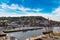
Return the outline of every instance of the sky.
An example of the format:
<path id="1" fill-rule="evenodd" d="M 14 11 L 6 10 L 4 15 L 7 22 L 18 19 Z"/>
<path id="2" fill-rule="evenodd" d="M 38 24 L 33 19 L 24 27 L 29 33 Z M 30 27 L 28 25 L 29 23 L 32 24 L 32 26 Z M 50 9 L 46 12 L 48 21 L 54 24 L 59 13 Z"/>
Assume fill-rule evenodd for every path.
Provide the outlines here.
<path id="1" fill-rule="evenodd" d="M 27 16 L 42 16 L 46 18 L 47 18 L 51 19 L 49 20 L 60 21 L 60 0 L 0 0 L 0 17 L 11 17 L 9 16 L 14 17 Z"/>

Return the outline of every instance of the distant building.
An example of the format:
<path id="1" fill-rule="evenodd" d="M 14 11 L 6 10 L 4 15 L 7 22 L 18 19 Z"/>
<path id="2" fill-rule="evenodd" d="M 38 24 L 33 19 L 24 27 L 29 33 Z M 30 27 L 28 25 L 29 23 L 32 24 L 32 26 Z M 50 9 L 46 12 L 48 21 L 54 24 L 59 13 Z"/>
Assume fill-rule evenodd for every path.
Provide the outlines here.
<path id="1" fill-rule="evenodd" d="M 15 22 L 12 22 L 7 25 L 12 26 L 10 27 L 14 28 L 18 27 L 18 24 Z"/>

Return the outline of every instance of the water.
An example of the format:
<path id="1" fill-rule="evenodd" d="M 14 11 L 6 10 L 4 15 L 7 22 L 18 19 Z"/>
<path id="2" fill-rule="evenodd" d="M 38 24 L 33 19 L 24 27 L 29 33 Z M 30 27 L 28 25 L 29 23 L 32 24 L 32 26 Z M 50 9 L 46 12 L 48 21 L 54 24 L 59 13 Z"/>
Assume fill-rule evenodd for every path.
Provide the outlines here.
<path id="1" fill-rule="evenodd" d="M 23 32 L 19 32 L 7 33 L 10 37 L 11 36 L 15 37 L 20 40 L 26 40 L 26 38 L 29 38 L 35 36 L 41 35 L 43 31 L 45 31 L 44 27 L 43 29 L 35 30 Z M 53 31 L 59 31 L 60 29 L 60 27 L 55 27 L 54 26 Z"/>
<path id="2" fill-rule="evenodd" d="M 1 28 L 0 26 L 0 31 L 2 31 L 6 29 L 2 27 Z"/>
<path id="3" fill-rule="evenodd" d="M 54 33 L 56 31 L 60 31 L 60 27 L 54 27 L 53 29 Z"/>
<path id="4" fill-rule="evenodd" d="M 27 38 L 35 36 L 41 35 L 43 31 L 41 30 L 33 30 L 33 31 L 21 32 L 20 32 L 8 33 L 8 35 L 16 37 L 17 39 L 24 40 Z"/>

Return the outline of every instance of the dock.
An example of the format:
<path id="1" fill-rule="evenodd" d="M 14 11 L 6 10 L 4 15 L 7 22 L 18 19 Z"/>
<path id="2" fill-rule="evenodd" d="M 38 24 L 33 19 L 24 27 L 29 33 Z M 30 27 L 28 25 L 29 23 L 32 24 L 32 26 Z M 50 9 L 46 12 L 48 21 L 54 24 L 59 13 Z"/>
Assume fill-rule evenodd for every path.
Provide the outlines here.
<path id="1" fill-rule="evenodd" d="M 13 32 L 24 31 L 33 30 L 42 29 L 42 27 L 33 27 L 31 28 L 17 28 L 9 30 L 5 30 L 2 32 L 6 33 Z"/>
<path id="2" fill-rule="evenodd" d="M 0 37 L 6 36 L 6 33 L 2 32 L 0 32 Z"/>
<path id="3" fill-rule="evenodd" d="M 4 36 L 5 37 L 0 37 L 0 40 L 10 40 L 10 39 L 9 35 L 8 37 Z"/>

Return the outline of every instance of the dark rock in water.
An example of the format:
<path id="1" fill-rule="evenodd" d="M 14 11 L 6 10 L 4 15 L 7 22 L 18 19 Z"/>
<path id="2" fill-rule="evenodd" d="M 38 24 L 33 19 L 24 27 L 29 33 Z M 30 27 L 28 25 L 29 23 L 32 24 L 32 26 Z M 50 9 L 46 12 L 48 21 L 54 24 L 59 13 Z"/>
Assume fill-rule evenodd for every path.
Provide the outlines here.
<path id="1" fill-rule="evenodd" d="M 50 32 L 43 32 L 43 34 L 46 34 L 53 33 L 53 31 L 48 31 Z"/>
<path id="2" fill-rule="evenodd" d="M 36 39 L 34 40 L 43 40 L 40 38 Z"/>

